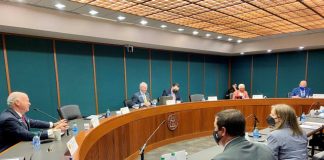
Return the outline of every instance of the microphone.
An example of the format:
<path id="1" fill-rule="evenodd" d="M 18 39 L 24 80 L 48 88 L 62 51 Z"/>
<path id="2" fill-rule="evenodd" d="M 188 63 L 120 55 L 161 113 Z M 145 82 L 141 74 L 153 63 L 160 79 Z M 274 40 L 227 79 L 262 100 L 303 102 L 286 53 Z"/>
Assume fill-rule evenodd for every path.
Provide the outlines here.
<path id="1" fill-rule="evenodd" d="M 144 151 L 147 145 L 147 144 L 149 141 L 157 131 L 162 125 L 163 124 L 167 121 L 165 120 L 163 121 L 159 124 L 159 125 L 149 137 L 144 144 L 140 149 L 139 153 L 141 156 L 141 160 L 144 160 Z"/>
<path id="2" fill-rule="evenodd" d="M 60 121 L 58 119 L 43 111 L 37 108 L 35 108 L 32 110 L 42 113 L 43 115 L 47 115 L 46 116 L 51 118 L 55 120 L 56 121 Z"/>

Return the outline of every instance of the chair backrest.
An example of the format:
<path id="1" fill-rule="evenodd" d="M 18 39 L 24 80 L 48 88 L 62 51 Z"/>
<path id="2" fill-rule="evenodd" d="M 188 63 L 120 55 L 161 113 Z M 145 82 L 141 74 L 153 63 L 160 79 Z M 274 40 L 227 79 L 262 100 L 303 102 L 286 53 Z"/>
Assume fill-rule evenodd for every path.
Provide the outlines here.
<path id="1" fill-rule="evenodd" d="M 66 106 L 62 106 L 58 109 L 60 117 L 68 120 L 79 119 L 77 118 L 82 118 L 82 113 L 81 115 L 80 109 L 78 105 L 64 105 Z"/>
<path id="2" fill-rule="evenodd" d="M 290 98 L 291 98 L 291 92 L 288 92 L 287 97 Z"/>
<path id="3" fill-rule="evenodd" d="M 192 102 L 203 101 L 204 99 L 204 95 L 202 94 L 194 94 L 190 95 L 190 101 Z"/>
<path id="4" fill-rule="evenodd" d="M 233 94 L 235 93 L 230 93 L 230 99 L 233 99 Z"/>
<path id="5" fill-rule="evenodd" d="M 171 96 L 161 96 L 159 99 L 159 104 L 162 105 L 166 105 L 166 101 L 169 100 L 173 100 L 173 97 Z"/>
<path id="6" fill-rule="evenodd" d="M 133 105 L 133 104 L 132 100 L 127 99 L 125 100 L 124 101 L 124 105 L 127 107 L 131 108 Z"/>

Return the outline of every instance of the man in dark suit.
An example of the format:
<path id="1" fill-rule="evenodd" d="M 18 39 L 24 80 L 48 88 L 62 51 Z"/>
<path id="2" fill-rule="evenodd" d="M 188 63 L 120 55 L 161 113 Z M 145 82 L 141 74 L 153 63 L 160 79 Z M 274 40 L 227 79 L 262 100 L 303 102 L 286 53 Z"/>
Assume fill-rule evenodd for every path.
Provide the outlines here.
<path id="1" fill-rule="evenodd" d="M 274 160 L 275 158 L 270 149 L 265 144 L 257 143 L 253 143 L 245 139 L 245 119 L 243 115 L 239 110 L 232 109 L 228 109 L 217 113 L 215 119 L 214 123 L 215 129 L 213 135 L 215 140 L 217 144 L 224 146 L 224 151 L 216 156 L 211 160 Z"/>
<path id="2" fill-rule="evenodd" d="M 179 101 L 181 101 L 180 92 L 179 94 L 180 86 L 178 83 L 174 83 L 171 88 L 163 90 L 162 96 L 172 96 L 174 100 Z"/>
<path id="3" fill-rule="evenodd" d="M 151 101 L 150 95 L 147 91 L 147 84 L 145 82 L 141 82 L 139 86 L 140 91 L 135 93 L 134 94 L 132 97 L 132 101 L 133 105 L 138 105 L 140 107 L 146 106 L 147 107 L 151 106 L 150 100 Z"/>
<path id="4" fill-rule="evenodd" d="M 0 115 L 0 152 L 1 152 L 17 143 L 21 141 L 31 141 L 34 135 L 33 132 L 30 132 L 30 128 L 48 129 L 43 131 L 40 136 L 41 139 L 54 138 L 53 129 L 61 129 L 62 132 L 69 128 L 66 120 L 62 120 L 55 123 L 42 121 L 38 120 L 34 120 L 26 117 L 25 113 L 29 111 L 30 103 L 27 94 L 20 92 L 13 92 L 8 96 L 7 103 L 9 107 L 3 111 Z"/>

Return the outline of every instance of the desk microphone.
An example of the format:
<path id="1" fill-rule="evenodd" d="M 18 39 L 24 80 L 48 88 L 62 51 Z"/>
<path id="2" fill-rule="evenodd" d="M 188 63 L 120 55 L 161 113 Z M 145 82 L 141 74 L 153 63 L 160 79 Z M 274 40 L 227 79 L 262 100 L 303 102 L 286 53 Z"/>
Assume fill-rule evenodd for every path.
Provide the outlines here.
<path id="1" fill-rule="evenodd" d="M 47 115 L 46 116 L 51 118 L 55 120 L 55 121 L 59 121 L 59 119 L 58 119 L 43 111 L 37 108 L 33 108 L 33 110 L 43 114 L 43 115 Z M 69 135 L 69 131 L 67 128 L 66 133 L 68 137 Z"/>
<path id="2" fill-rule="evenodd" d="M 46 115 L 46 116 L 51 118 L 55 120 L 56 121 L 60 121 L 58 119 L 43 111 L 37 108 L 33 108 L 33 110 L 41 113 L 44 115 Z"/>
<path id="3" fill-rule="evenodd" d="M 313 102 L 310 107 L 308 111 L 308 114 L 310 114 L 310 111 L 313 109 L 315 109 L 315 107 L 320 106 L 320 102 L 316 101 L 318 102 Z M 319 113 L 317 112 L 315 112 L 315 115 L 319 115 Z"/>
<path id="4" fill-rule="evenodd" d="M 162 125 L 163 124 L 167 121 L 165 120 L 163 121 L 159 124 L 159 125 L 149 137 L 144 144 L 140 149 L 139 153 L 141 156 L 141 160 L 144 160 L 144 151 L 147 145 L 147 144 L 149 141 L 157 131 Z"/>
<path id="5" fill-rule="evenodd" d="M 254 121 L 253 128 L 254 130 L 256 127 L 257 123 L 259 123 L 259 121 L 255 114 L 251 114 L 244 119 L 246 120 L 253 116 Z"/>

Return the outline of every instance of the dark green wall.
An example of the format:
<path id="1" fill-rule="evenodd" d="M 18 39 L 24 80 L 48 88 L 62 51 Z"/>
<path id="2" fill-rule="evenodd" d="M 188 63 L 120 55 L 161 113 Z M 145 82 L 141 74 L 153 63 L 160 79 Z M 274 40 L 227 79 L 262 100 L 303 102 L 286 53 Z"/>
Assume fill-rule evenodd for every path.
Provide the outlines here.
<path id="1" fill-rule="evenodd" d="M 233 83 L 242 84 L 240 83 L 245 84 L 245 87 L 248 93 L 250 93 L 251 75 L 251 74 L 252 56 L 240 56 L 240 57 L 236 57 L 232 58 L 231 65 L 232 68 L 231 73 L 232 77 L 231 81 L 233 85 Z"/>
<path id="2" fill-rule="evenodd" d="M 55 76 L 54 63 L 52 41 L 43 39 L 21 37 L 19 36 L 6 36 L 6 44 L 8 59 L 8 64 L 10 76 L 10 80 L 11 86 L 12 91 L 23 91 L 27 93 L 29 97 L 31 104 L 31 108 L 38 108 L 55 116 L 57 116 L 56 108 L 58 107 L 57 102 L 57 96 L 56 91 Z M 40 114 L 30 109 L 29 116 L 34 117 L 36 116 L 41 119 L 48 120 L 52 120 L 47 117 Z"/>
<path id="3" fill-rule="evenodd" d="M 173 52 L 172 59 L 172 82 L 174 83 L 176 82 L 180 84 L 180 94 L 182 101 L 187 101 L 189 100 L 188 93 L 188 54 L 183 53 Z"/>
<path id="4" fill-rule="evenodd" d="M 324 70 L 323 72 L 324 66 L 324 50 L 317 50 L 313 51 L 310 51 L 309 54 L 308 59 L 309 57 L 309 62 L 311 62 L 312 63 L 308 63 L 308 82 L 314 93 L 324 93 Z"/>
<path id="5" fill-rule="evenodd" d="M 3 47 L 2 42 L 2 38 L 0 38 L 0 109 L 2 110 L 7 107 L 6 103 L 6 99 L 8 95 L 7 83 L 6 78 L 5 67 L 4 62 Z"/>

